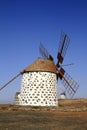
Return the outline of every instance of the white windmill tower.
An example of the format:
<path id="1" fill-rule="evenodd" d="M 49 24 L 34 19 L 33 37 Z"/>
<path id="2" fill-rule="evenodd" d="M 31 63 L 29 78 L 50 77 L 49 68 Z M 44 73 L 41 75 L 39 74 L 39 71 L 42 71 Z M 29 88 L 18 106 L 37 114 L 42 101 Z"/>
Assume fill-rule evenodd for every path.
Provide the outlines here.
<path id="1" fill-rule="evenodd" d="M 75 80 L 73 80 L 71 76 L 63 69 L 61 65 L 62 65 L 64 58 L 67 49 L 69 44 L 69 39 L 68 37 L 64 32 L 61 37 L 61 38 L 58 51 L 57 58 L 58 60 L 56 64 L 55 65 L 53 57 L 47 52 L 47 50 L 42 46 L 44 45 L 40 44 L 40 51 L 43 57 L 44 58 L 39 58 L 34 62 L 17 75 L 13 78 L 10 81 L 0 88 L 0 90 L 1 90 L 20 75 L 22 75 L 21 91 L 16 93 L 15 98 L 15 103 L 16 105 L 20 105 L 39 106 L 56 106 L 58 105 L 57 98 L 57 81 L 60 79 L 62 82 L 68 94 L 69 94 L 72 98 L 79 86 Z"/>
<path id="2" fill-rule="evenodd" d="M 56 67 L 54 63 L 52 62 L 54 61 L 49 60 L 47 60 L 39 58 L 29 66 L 26 68 L 25 69 L 23 73 L 22 74 L 21 92 L 16 94 L 16 98 L 15 103 L 17 105 L 21 105 L 38 106 L 55 106 L 59 105 L 57 103 L 57 84 L 56 71 Z"/>

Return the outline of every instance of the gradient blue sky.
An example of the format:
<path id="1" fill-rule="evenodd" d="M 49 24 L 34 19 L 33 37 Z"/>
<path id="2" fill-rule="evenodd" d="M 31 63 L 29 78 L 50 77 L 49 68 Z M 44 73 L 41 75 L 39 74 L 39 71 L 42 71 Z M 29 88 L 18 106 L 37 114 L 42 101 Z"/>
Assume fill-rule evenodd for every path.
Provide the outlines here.
<path id="1" fill-rule="evenodd" d="M 74 66 L 64 67 L 67 72 L 77 81 L 80 86 L 75 96 L 75 97 L 82 98 L 82 97 L 87 98 L 87 44 L 87 1 L 85 0 L 2 0 L 4 1 L 0 1 L 0 62 L 0 86 L 2 86 L 3 85 L 19 72 L 39 57 L 41 56 L 38 49 L 40 42 L 41 41 L 47 49 L 53 56 L 55 60 L 56 63 L 57 61 L 56 57 L 58 49 L 58 48 L 61 32 L 62 31 L 66 32 L 70 38 L 70 44 L 66 55 L 64 60 L 64 64 L 70 63 L 74 62 Z M 18 91 L 20 91 L 21 81 L 21 77 L 18 78 L 18 79 L 13 82 L 1 91 L 0 92 L 0 103 L 13 103 L 15 94 Z"/>

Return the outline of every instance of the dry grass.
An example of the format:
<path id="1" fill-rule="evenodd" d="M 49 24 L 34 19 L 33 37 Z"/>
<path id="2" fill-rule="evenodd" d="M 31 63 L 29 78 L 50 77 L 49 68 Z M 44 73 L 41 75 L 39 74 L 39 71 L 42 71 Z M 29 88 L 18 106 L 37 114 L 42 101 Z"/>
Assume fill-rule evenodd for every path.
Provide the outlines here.
<path id="1" fill-rule="evenodd" d="M 78 100 L 60 100 L 59 103 L 59 107 L 55 109 L 54 108 L 50 108 L 32 107 L 21 107 L 8 104 L 9 105 L 0 105 L 0 130 L 87 130 L 87 99 L 80 99 Z"/>

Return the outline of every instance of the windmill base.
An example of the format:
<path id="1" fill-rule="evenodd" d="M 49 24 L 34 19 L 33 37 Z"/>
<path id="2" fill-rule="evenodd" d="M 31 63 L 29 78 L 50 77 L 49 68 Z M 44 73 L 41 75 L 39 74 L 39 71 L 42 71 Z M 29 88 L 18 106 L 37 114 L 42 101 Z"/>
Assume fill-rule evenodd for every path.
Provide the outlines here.
<path id="1" fill-rule="evenodd" d="M 58 106 L 57 93 L 57 82 L 56 75 L 55 73 L 45 72 L 26 72 L 28 73 L 24 73 L 22 79 L 21 87 L 21 91 L 20 93 L 18 92 L 16 93 L 15 98 L 15 103 L 16 105 L 29 106 Z"/>

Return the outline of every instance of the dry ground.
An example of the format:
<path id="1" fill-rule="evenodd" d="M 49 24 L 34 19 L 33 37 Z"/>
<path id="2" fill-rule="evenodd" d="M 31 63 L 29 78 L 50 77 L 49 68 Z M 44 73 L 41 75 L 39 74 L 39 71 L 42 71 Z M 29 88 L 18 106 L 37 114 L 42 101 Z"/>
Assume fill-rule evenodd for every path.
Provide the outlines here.
<path id="1" fill-rule="evenodd" d="M 50 108 L 32 107 L 21 107 L 8 104 L 2 105 L 0 105 L 0 130 L 87 130 L 87 99 L 80 99 L 76 100 L 60 100 L 59 103 L 59 107 L 57 108 Z"/>

